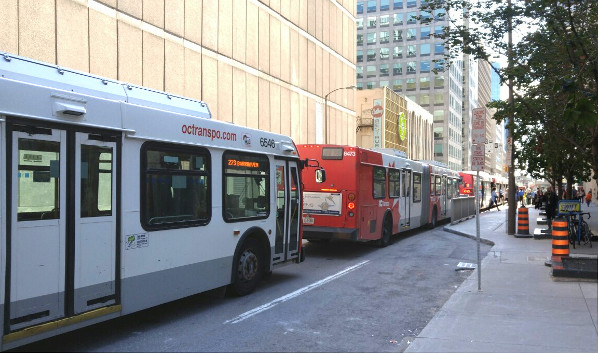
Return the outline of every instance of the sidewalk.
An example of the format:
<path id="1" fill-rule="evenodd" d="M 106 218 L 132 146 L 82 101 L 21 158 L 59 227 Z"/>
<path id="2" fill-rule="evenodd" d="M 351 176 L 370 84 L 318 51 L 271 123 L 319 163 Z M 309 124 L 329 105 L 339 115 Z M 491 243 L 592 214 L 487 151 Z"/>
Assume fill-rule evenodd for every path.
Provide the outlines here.
<path id="1" fill-rule="evenodd" d="M 544 264 L 552 256 L 552 239 L 517 238 L 507 234 L 507 204 L 499 210 L 486 211 L 480 215 L 480 235 L 484 242 L 494 244 L 487 256 L 481 262 L 481 291 L 478 291 L 478 273 L 475 269 L 404 352 L 588 352 L 596 352 L 598 345 L 598 282 L 590 280 L 552 277 L 552 268 Z M 476 218 L 445 227 L 445 231 L 476 238 Z M 593 213 L 589 223 L 594 233 L 598 235 L 598 205 L 587 208 L 584 204 L 582 211 Z M 579 253 L 592 257 L 598 255 L 598 242 L 594 242 L 593 248 L 579 247 L 570 250 L 572 257 Z M 540 210 L 529 208 L 530 235 L 535 231 Z"/>

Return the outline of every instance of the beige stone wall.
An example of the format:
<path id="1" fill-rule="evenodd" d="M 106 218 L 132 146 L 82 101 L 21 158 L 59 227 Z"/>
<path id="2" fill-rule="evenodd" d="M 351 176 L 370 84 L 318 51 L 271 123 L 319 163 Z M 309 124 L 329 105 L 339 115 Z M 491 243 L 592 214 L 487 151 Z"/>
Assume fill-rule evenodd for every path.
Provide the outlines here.
<path id="1" fill-rule="evenodd" d="M 328 97 L 329 130 L 326 134 L 324 123 L 324 96 L 334 89 L 356 85 L 355 63 L 356 33 L 355 20 L 356 0 L 1 0 L 0 8 L 3 18 L 3 28 L 0 32 L 0 52 L 6 52 L 163 91 L 206 101 L 215 119 L 289 135 L 298 143 L 322 143 L 327 134 L 331 143 L 355 144 L 355 90 L 339 90 Z"/>

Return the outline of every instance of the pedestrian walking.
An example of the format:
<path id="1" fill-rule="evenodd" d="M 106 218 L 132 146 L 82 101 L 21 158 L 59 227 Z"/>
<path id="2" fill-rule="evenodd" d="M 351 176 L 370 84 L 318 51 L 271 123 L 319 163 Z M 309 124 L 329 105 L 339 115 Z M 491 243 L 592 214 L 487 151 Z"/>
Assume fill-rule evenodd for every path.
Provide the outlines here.
<path id="1" fill-rule="evenodd" d="M 578 194 L 579 202 L 581 203 L 585 202 L 585 200 L 586 194 L 584 189 L 582 188 L 581 188 Z"/>
<path id="2" fill-rule="evenodd" d="M 492 188 L 491 195 L 491 197 L 489 209 L 491 209 L 494 204 L 499 212 L 500 210 L 498 204 L 498 199 L 496 191 L 496 188 Z"/>
<path id="3" fill-rule="evenodd" d="M 592 190 L 589 190 L 585 197 L 585 201 L 587 205 L 587 207 L 591 207 L 590 206 L 592 198 Z"/>
<path id="4" fill-rule="evenodd" d="M 558 198 L 555 192 L 553 192 L 552 187 L 548 187 L 545 197 L 546 207 L 546 214 L 548 222 L 548 228 L 552 230 L 552 219 L 556 216 L 557 212 L 558 202 Z"/>

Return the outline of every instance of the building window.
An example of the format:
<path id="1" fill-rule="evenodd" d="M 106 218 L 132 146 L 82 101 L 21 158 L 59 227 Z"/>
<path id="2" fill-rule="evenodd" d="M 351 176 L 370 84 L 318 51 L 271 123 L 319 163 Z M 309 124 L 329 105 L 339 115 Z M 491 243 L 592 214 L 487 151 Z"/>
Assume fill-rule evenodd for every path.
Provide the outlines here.
<path id="1" fill-rule="evenodd" d="M 376 17 L 369 17 L 368 16 L 367 23 L 368 28 L 372 28 L 376 27 L 376 23 L 377 23 Z"/>
<path id="2" fill-rule="evenodd" d="M 435 93 L 434 96 L 434 105 L 444 105 L 444 95 L 441 93 Z"/>
<path id="3" fill-rule="evenodd" d="M 380 0 L 380 11 L 385 11 L 389 10 L 389 0 Z"/>
<path id="4" fill-rule="evenodd" d="M 363 12 L 363 1 L 359 2 L 357 2 L 357 14 L 362 14 Z"/>
<path id="5" fill-rule="evenodd" d="M 363 34 L 357 34 L 357 45 L 359 46 L 363 45 Z"/>
<path id="6" fill-rule="evenodd" d="M 440 142 L 440 144 L 434 144 L 434 155 L 435 157 L 439 157 L 443 156 L 443 146 Z"/>
<path id="7" fill-rule="evenodd" d="M 363 67 L 361 66 L 357 66 L 356 69 L 357 78 L 359 79 L 363 78 Z"/>
<path id="8" fill-rule="evenodd" d="M 381 32 L 380 33 L 380 43 L 388 43 L 389 41 L 389 32 L 387 31 L 383 31 Z"/>
<path id="9" fill-rule="evenodd" d="M 356 25 L 358 30 L 364 29 L 363 28 L 363 18 L 359 18 L 357 19 L 356 20 Z"/>
<path id="10" fill-rule="evenodd" d="M 375 44 L 376 42 L 376 37 L 377 33 L 373 32 L 375 33 L 368 33 L 367 36 L 367 44 Z"/>
<path id="11" fill-rule="evenodd" d="M 420 77 L 420 89 L 429 89 L 430 87 L 430 78 L 428 77 Z"/>
<path id="12" fill-rule="evenodd" d="M 419 104 L 423 106 L 428 106 L 430 103 L 430 96 L 427 94 L 423 94 L 421 95 L 420 96 L 420 102 Z M 420 84 L 421 86 L 421 81 Z"/>
<path id="13" fill-rule="evenodd" d="M 375 61 L 376 59 L 376 50 L 374 49 L 368 49 L 367 52 L 367 61 Z"/>
<path id="14" fill-rule="evenodd" d="M 444 110 L 434 110 L 433 114 L 434 122 L 440 122 L 444 121 Z"/>
<path id="15" fill-rule="evenodd" d="M 423 39 L 428 39 L 430 36 L 430 28 L 429 26 L 425 26 L 420 28 L 420 38 Z"/>
<path id="16" fill-rule="evenodd" d="M 445 20 L 446 18 L 446 13 L 445 9 L 441 9 L 436 9 L 434 12 L 434 19 L 440 21 Z"/>
<path id="17" fill-rule="evenodd" d="M 376 77 L 376 66 L 372 65 L 368 65 L 367 68 L 367 78 Z"/>
<path id="18" fill-rule="evenodd" d="M 380 76 L 388 76 L 389 74 L 389 64 L 381 64 L 380 67 Z"/>
<path id="19" fill-rule="evenodd" d="M 414 61 L 410 61 L 412 62 L 408 62 L 407 65 L 406 70 L 407 74 L 412 73 L 416 73 L 416 62 Z"/>
<path id="20" fill-rule="evenodd" d="M 368 0 L 367 3 L 367 11 L 368 13 L 372 12 L 376 12 L 376 4 L 377 0 Z"/>
<path id="21" fill-rule="evenodd" d="M 444 60 L 439 60 L 435 62 L 435 67 L 434 69 L 438 72 L 444 71 Z"/>
<path id="22" fill-rule="evenodd" d="M 420 61 L 420 72 L 429 72 L 430 70 L 430 61 L 424 60 L 426 61 Z"/>
<path id="23" fill-rule="evenodd" d="M 401 13 L 395 13 L 393 16 L 393 24 L 396 25 L 402 25 L 403 23 L 403 14 Z"/>
<path id="24" fill-rule="evenodd" d="M 442 139 L 444 136 L 443 131 L 443 127 L 434 127 L 433 132 L 434 130 L 434 139 Z"/>
<path id="25" fill-rule="evenodd" d="M 397 46 L 393 48 L 393 58 L 402 58 L 403 51 L 403 47 L 401 46 Z"/>
<path id="26" fill-rule="evenodd" d="M 393 0 L 393 9 L 402 9 L 403 7 L 403 1 L 405 0 Z"/>
<path id="27" fill-rule="evenodd" d="M 439 37 L 443 35 L 444 31 L 444 27 L 442 26 L 434 26 L 434 35 L 437 37 Z"/>
<path id="28" fill-rule="evenodd" d="M 415 78 L 411 78 L 406 80 L 406 88 L 408 91 L 417 89 L 416 88 L 416 80 Z"/>
<path id="29" fill-rule="evenodd" d="M 402 63 L 394 63 L 393 66 L 393 75 L 402 75 Z"/>
<path id="30" fill-rule="evenodd" d="M 362 62 L 363 60 L 363 50 L 357 50 L 356 53 L 356 61 L 358 62 Z"/>
<path id="31" fill-rule="evenodd" d="M 390 22 L 389 23 L 390 17 L 389 15 L 383 15 L 385 16 L 380 16 L 380 27 L 384 27 L 389 26 Z"/>
<path id="32" fill-rule="evenodd" d="M 420 56 L 429 56 L 430 54 L 430 44 L 421 44 L 420 47 Z"/>
<path id="33" fill-rule="evenodd" d="M 363 88 L 363 83 L 361 82 L 357 82 L 356 85 L 357 90 L 362 90 Z"/>
<path id="34" fill-rule="evenodd" d="M 431 22 L 432 18 L 431 14 L 429 12 L 425 11 L 420 11 L 421 23 L 427 23 Z"/>
<path id="35" fill-rule="evenodd" d="M 371 89 L 376 88 L 376 82 L 371 81 L 366 83 L 366 87 L 367 89 Z"/>
<path id="36" fill-rule="evenodd" d="M 437 55 L 443 55 L 444 53 L 444 44 L 440 43 L 438 43 L 434 45 L 434 54 Z"/>
<path id="37" fill-rule="evenodd" d="M 407 48 L 407 57 L 412 57 L 416 56 L 416 46 L 414 45 L 408 45 Z"/>
<path id="38" fill-rule="evenodd" d="M 403 86 L 401 78 L 393 81 L 393 85 L 392 89 L 395 91 L 402 91 L 402 86 Z"/>
<path id="39" fill-rule="evenodd" d="M 436 88 L 440 88 L 444 87 L 444 76 L 435 76 L 434 81 L 434 87 Z"/>
<path id="40" fill-rule="evenodd" d="M 408 28 L 406 31 L 406 39 L 409 40 L 415 40 L 417 35 L 417 29 L 415 28 Z"/>
<path id="41" fill-rule="evenodd" d="M 417 5 L 417 0 L 407 0 L 407 6 L 408 8 L 412 7 L 416 7 Z"/>
<path id="42" fill-rule="evenodd" d="M 416 17 L 418 16 L 417 13 L 417 11 L 412 11 L 414 12 L 408 12 L 407 15 L 407 24 L 415 24 L 417 21 Z"/>
<path id="43" fill-rule="evenodd" d="M 396 29 L 394 30 L 393 31 L 393 40 L 396 41 L 401 41 L 402 39 L 402 30 Z"/>
<path id="44" fill-rule="evenodd" d="M 380 82 L 380 87 L 389 87 L 389 81 L 383 80 L 381 81 Z"/>
<path id="45" fill-rule="evenodd" d="M 389 59 L 390 53 L 390 49 L 388 48 L 380 48 L 380 59 Z"/>

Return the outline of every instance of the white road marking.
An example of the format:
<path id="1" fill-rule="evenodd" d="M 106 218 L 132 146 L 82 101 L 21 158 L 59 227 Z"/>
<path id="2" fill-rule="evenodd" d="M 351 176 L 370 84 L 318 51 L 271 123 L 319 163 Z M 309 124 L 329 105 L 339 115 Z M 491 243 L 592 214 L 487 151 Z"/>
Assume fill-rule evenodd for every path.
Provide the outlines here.
<path id="1" fill-rule="evenodd" d="M 230 323 L 234 324 L 242 321 L 269 309 L 279 304 L 287 301 L 314 289 L 327 283 L 343 276 L 361 267 L 369 262 L 371 260 L 367 260 L 347 268 L 337 273 L 295 291 L 244 313 L 232 319 L 226 321 L 222 324 Z"/>

